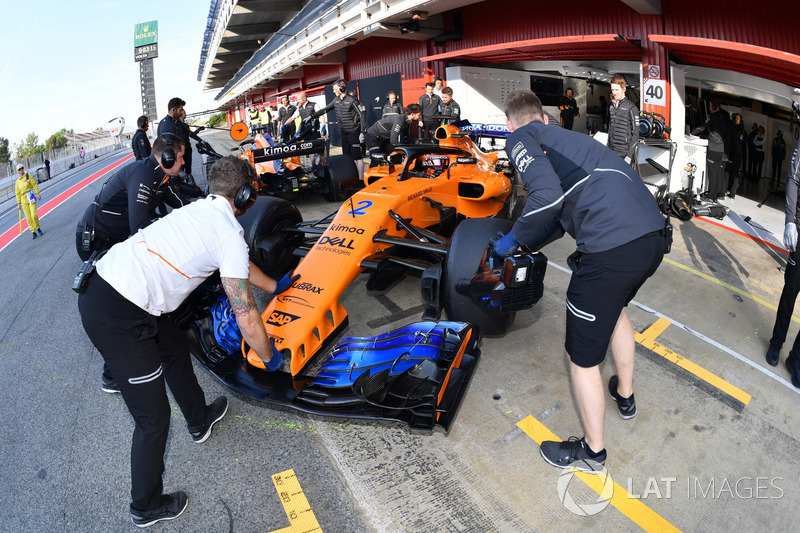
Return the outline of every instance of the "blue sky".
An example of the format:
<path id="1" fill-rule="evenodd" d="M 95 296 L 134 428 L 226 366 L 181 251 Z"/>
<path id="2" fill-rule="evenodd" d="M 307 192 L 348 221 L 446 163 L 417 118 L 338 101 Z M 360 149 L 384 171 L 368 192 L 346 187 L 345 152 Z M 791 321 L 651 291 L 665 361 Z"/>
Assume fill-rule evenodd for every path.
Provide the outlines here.
<path id="1" fill-rule="evenodd" d="M 139 66 L 133 59 L 134 24 L 157 19 L 159 30 L 159 57 L 154 60 L 157 111 L 159 118 L 165 116 L 167 101 L 176 95 L 187 101 L 187 113 L 213 108 L 213 98 L 219 90 L 204 93 L 197 79 L 200 51 L 209 8 L 209 0 L 61 1 L 34 1 L 12 0 L 3 4 L 4 27 L 0 37 L 0 136 L 9 139 L 12 146 L 20 142 L 31 132 L 36 132 L 41 142 L 63 127 L 78 132 L 92 131 L 98 127 L 110 127 L 109 120 L 122 115 L 130 126 L 142 113 L 139 84 Z"/>

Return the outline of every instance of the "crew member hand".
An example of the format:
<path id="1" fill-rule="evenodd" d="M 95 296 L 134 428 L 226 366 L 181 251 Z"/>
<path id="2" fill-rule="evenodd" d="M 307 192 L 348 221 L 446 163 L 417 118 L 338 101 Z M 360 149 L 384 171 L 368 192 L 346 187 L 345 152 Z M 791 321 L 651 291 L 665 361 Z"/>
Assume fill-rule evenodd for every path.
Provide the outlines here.
<path id="1" fill-rule="evenodd" d="M 497 236 L 490 241 L 493 248 L 493 252 L 500 257 L 509 257 L 520 245 L 513 235 L 513 231 L 510 231 L 505 235 L 499 232 Z"/>
<path id="2" fill-rule="evenodd" d="M 284 358 L 284 354 L 275 348 L 274 338 L 270 337 L 269 339 L 270 345 L 272 349 L 272 356 L 270 361 L 264 363 L 267 370 L 274 372 L 280 368 L 283 362 Z"/>
<path id="3" fill-rule="evenodd" d="M 364 133 L 360 133 L 359 136 L 359 142 L 363 144 L 365 141 L 365 137 Z"/>
<path id="4" fill-rule="evenodd" d="M 274 291 L 273 290 L 273 295 L 280 294 L 289 288 L 296 280 L 300 278 L 299 274 L 292 276 L 292 272 L 290 272 L 285 275 L 276 283 L 276 287 Z"/>
<path id="5" fill-rule="evenodd" d="M 798 232 L 797 225 L 793 222 L 789 222 L 785 224 L 784 237 L 784 244 L 787 250 L 793 253 L 796 249 L 798 238 Z"/>

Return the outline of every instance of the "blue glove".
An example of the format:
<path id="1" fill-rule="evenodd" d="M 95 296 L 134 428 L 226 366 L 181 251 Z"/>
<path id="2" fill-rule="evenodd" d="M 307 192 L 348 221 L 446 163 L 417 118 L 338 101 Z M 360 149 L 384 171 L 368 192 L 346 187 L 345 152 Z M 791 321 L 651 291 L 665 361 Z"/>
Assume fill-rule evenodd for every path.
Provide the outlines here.
<path id="1" fill-rule="evenodd" d="M 321 130 L 321 134 L 324 136 L 328 135 L 327 134 L 327 129 L 326 125 L 322 125 Z"/>
<path id="2" fill-rule="evenodd" d="M 276 283 L 276 287 L 273 292 L 273 296 L 279 294 L 287 290 L 296 280 L 300 278 L 300 275 L 291 276 L 292 272 L 290 272 L 285 275 Z"/>
<path id="3" fill-rule="evenodd" d="M 500 257 L 509 257 L 520 245 L 513 235 L 513 231 L 509 231 L 506 235 L 502 235 L 502 233 L 498 233 L 498 235 L 490 241 L 493 248 L 493 252 Z"/>
<path id="4" fill-rule="evenodd" d="M 265 363 L 266 369 L 270 371 L 277 371 L 281 366 L 284 360 L 284 354 L 276 349 L 274 341 L 274 338 L 270 337 L 269 340 L 272 350 L 272 355 L 271 360 L 267 363 Z"/>

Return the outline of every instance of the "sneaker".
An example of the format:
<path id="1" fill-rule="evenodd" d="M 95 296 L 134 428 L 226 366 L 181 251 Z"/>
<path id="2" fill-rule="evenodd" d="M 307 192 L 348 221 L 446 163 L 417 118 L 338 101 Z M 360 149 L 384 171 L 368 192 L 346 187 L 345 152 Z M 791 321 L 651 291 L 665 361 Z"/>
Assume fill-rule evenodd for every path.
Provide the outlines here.
<path id="1" fill-rule="evenodd" d="M 786 367 L 790 374 L 792 383 L 795 387 L 800 388 L 800 368 L 798 368 L 797 362 L 790 353 L 785 362 Z"/>
<path id="2" fill-rule="evenodd" d="M 226 396 L 220 396 L 206 407 L 205 423 L 202 428 L 195 431 L 190 431 L 193 440 L 197 443 L 203 443 L 209 438 L 212 431 L 212 427 L 225 416 L 228 408 L 228 402 Z"/>
<path id="3" fill-rule="evenodd" d="M 32 239 L 36 239 L 37 237 L 37 235 L 34 231 L 32 234 Z"/>
<path id="4" fill-rule="evenodd" d="M 39 235 L 42 236 L 43 234 L 42 230 L 40 229 L 37 230 Z"/>
<path id="5" fill-rule="evenodd" d="M 141 513 L 137 511 L 131 510 L 131 519 L 134 525 L 141 528 L 147 527 L 161 521 L 175 519 L 183 513 L 188 504 L 188 496 L 184 491 L 179 491 L 174 493 L 161 496 L 162 505 L 157 509 L 152 511 Z"/>
<path id="6" fill-rule="evenodd" d="M 561 468 L 574 468 L 581 471 L 592 474 L 597 474 L 603 470 L 603 466 L 607 456 L 605 449 L 600 452 L 596 457 L 591 457 L 584 438 L 570 437 L 568 441 L 545 441 L 540 444 L 540 453 L 545 460 L 552 465 Z"/>
<path id="7" fill-rule="evenodd" d="M 634 394 L 627 398 L 623 398 L 617 393 L 618 383 L 618 376 L 616 374 L 610 378 L 608 387 L 611 398 L 617 403 L 619 414 L 622 419 L 630 419 L 636 416 L 637 410 L 635 403 Z"/>
<path id="8" fill-rule="evenodd" d="M 118 385 L 115 380 L 106 378 L 106 376 L 102 374 L 101 379 L 102 382 L 101 387 L 102 391 L 111 394 L 117 394 L 121 393 L 120 389 Z"/>
<path id="9" fill-rule="evenodd" d="M 766 361 L 772 366 L 777 366 L 779 359 L 780 351 L 782 344 L 771 340 L 770 345 L 766 353 Z"/>

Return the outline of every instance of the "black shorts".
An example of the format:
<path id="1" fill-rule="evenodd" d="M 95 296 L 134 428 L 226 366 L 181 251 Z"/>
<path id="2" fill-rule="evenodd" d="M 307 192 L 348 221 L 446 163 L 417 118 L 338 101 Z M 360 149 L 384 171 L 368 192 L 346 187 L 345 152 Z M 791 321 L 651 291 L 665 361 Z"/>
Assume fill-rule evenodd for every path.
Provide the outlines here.
<path id="1" fill-rule="evenodd" d="M 359 160 L 363 159 L 362 148 L 359 139 L 359 132 L 347 133 L 342 132 L 342 151 L 344 155 L 349 155 L 355 160 Z"/>
<path id="2" fill-rule="evenodd" d="M 622 310 L 634 297 L 640 287 L 656 271 L 664 256 L 664 240 L 663 231 L 657 231 L 610 250 L 596 253 L 573 253 L 568 261 L 573 272 L 567 292 L 566 335 L 565 348 L 574 364 L 587 368 L 598 365 L 604 360 L 610 339 Z"/>

